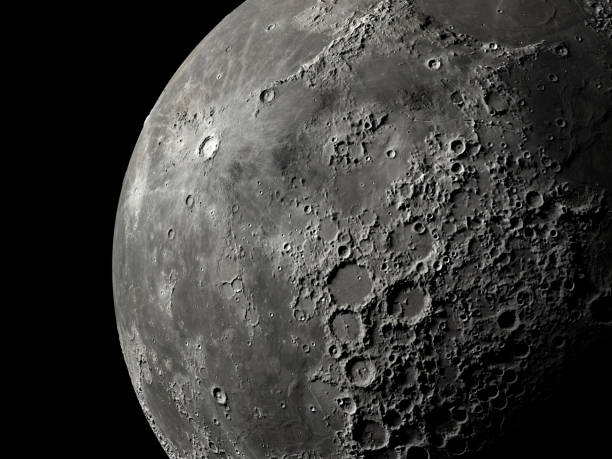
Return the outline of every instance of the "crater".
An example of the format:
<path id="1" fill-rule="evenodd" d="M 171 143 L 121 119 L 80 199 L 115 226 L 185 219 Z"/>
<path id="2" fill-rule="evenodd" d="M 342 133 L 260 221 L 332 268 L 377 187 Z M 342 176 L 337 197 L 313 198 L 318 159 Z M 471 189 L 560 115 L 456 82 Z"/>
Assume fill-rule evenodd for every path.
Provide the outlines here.
<path id="1" fill-rule="evenodd" d="M 413 288 L 403 285 L 393 289 L 388 298 L 388 313 L 392 315 L 400 317 L 407 320 L 413 319 L 417 317 L 421 314 L 425 307 L 427 299 L 427 295 L 425 291 L 419 288 Z"/>
<path id="2" fill-rule="evenodd" d="M 410 226 L 401 226 L 395 229 L 390 235 L 390 244 L 392 249 L 397 252 L 405 254 L 412 260 L 420 260 L 426 258 L 432 250 L 433 246 L 433 239 L 426 226 L 421 222 L 417 222 Z"/>
<path id="3" fill-rule="evenodd" d="M 485 98 L 485 102 L 491 115 L 494 116 L 503 114 L 507 112 L 509 108 L 508 102 L 501 94 L 494 90 L 492 90 L 486 94 Z"/>
<path id="4" fill-rule="evenodd" d="M 500 313 L 497 319 L 498 324 L 500 328 L 508 330 L 512 329 L 516 327 L 517 321 L 516 312 L 510 309 L 504 311 Z"/>
<path id="5" fill-rule="evenodd" d="M 351 311 L 341 311 L 334 315 L 331 321 L 330 327 L 333 334 L 338 340 L 344 343 L 348 343 L 357 340 L 361 333 L 362 326 L 361 317 L 357 314 Z"/>
<path id="6" fill-rule="evenodd" d="M 214 134 L 205 138 L 200 145 L 198 150 L 198 154 L 206 160 L 209 160 L 213 158 L 217 152 L 219 147 L 219 141 Z"/>
<path id="7" fill-rule="evenodd" d="M 354 263 L 340 267 L 330 275 L 328 282 L 330 291 L 335 302 L 340 305 L 357 304 L 361 303 L 370 292 L 372 287 L 372 282 L 366 269 Z"/>
<path id="8" fill-rule="evenodd" d="M 388 436 L 386 428 L 381 424 L 372 420 L 360 420 L 355 424 L 353 432 L 354 439 L 366 450 L 374 450 L 379 449 L 385 446 L 387 442 L 387 436 Z"/>
<path id="9" fill-rule="evenodd" d="M 362 358 L 352 358 L 347 364 L 346 368 L 347 376 L 354 386 L 363 388 L 369 386 L 374 381 L 376 374 L 376 369 L 374 364 L 371 360 L 367 360 Z"/>
<path id="10" fill-rule="evenodd" d="M 214 399 L 218 404 L 222 405 L 226 405 L 227 403 L 227 395 L 223 389 L 219 387 L 213 387 L 211 392 Z"/>
<path id="11" fill-rule="evenodd" d="M 276 93 L 274 89 L 270 88 L 261 92 L 260 97 L 260 101 L 263 103 L 270 103 L 275 99 L 276 95 Z"/>
<path id="12" fill-rule="evenodd" d="M 463 154 L 466 150 L 466 146 L 465 142 L 463 138 L 457 138 L 452 140 L 449 144 L 449 148 L 452 153 L 457 156 Z"/>
<path id="13" fill-rule="evenodd" d="M 529 191 L 526 195 L 526 202 L 529 207 L 535 209 L 539 208 L 544 204 L 544 200 L 542 196 L 539 192 L 532 190 L 533 191 Z"/>
<path id="14" fill-rule="evenodd" d="M 400 426 L 402 421 L 402 418 L 400 414 L 395 410 L 391 409 L 385 413 L 384 420 L 386 424 L 392 428 L 396 428 Z"/>
<path id="15" fill-rule="evenodd" d="M 355 402 L 352 397 L 347 396 L 339 399 L 337 401 L 338 404 L 345 413 L 351 415 L 355 414 L 357 410 L 357 407 Z"/>

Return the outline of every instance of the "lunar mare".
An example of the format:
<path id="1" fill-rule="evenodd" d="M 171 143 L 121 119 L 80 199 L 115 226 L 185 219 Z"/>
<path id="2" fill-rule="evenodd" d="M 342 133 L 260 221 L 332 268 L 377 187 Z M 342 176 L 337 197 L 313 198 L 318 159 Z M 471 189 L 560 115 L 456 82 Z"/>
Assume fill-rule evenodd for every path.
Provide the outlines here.
<path id="1" fill-rule="evenodd" d="M 502 434 L 505 417 L 540 398 L 590 341 L 612 337 L 612 136 L 612 13 L 607 2 L 558 0 L 496 2 L 435 0 L 247 0 L 205 37 L 172 78 L 144 124 L 124 180 L 114 232 L 113 281 L 117 324 L 125 360 L 142 409 L 169 458 L 442 458 L 483 452 Z"/>

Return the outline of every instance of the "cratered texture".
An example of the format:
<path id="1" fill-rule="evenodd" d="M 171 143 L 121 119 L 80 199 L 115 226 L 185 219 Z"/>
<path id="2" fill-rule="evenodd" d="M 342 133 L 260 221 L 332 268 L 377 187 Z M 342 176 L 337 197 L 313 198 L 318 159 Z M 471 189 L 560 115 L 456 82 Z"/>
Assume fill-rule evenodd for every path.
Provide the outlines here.
<path id="1" fill-rule="evenodd" d="M 192 53 L 171 80 L 145 122 L 125 178 L 114 234 L 113 275 L 118 328 L 127 365 L 143 410 L 169 457 L 326 458 L 365 457 L 388 458 L 445 457 L 479 451 L 499 433 L 505 415 L 541 396 L 585 341 L 611 333 L 612 242 L 610 189 L 612 180 L 611 63 L 610 14 L 604 3 L 563 0 L 504 1 L 398 0 L 248 0 L 217 26 Z"/>

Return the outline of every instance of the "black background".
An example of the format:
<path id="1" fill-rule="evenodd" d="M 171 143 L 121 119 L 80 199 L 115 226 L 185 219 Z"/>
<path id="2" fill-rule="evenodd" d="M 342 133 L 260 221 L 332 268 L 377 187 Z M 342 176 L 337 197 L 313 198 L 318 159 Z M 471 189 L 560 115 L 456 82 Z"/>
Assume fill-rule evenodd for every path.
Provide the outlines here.
<path id="1" fill-rule="evenodd" d="M 123 179 L 134 146 L 146 117 L 175 71 L 206 34 L 241 2 L 225 1 L 192 9 L 185 5 L 146 6 L 147 10 L 134 11 L 98 9 L 79 12 L 79 19 L 59 22 L 47 50 L 49 57 L 37 70 L 48 75 L 60 68 L 65 76 L 44 88 L 50 95 L 50 102 L 46 117 L 56 117 L 62 129 L 54 128 L 60 158 L 53 161 L 64 173 L 53 174 L 52 179 L 60 194 L 58 208 L 45 222 L 48 234 L 58 234 L 60 242 L 46 249 L 52 259 L 61 260 L 65 255 L 65 245 L 69 244 L 76 253 L 78 262 L 70 262 L 69 272 L 58 269 L 55 288 L 64 290 L 64 307 L 52 313 L 69 329 L 60 331 L 54 339 L 60 345 L 61 363 L 55 362 L 48 378 L 58 390 L 50 402 L 52 416 L 44 422 L 56 430 L 54 444 L 69 444 L 64 457 L 82 457 L 167 459 L 145 418 L 133 390 L 123 358 L 116 329 L 112 292 L 111 259 L 114 221 Z M 507 441 L 483 457 L 576 457 L 606 457 L 609 452 L 608 438 L 612 429 L 612 377 L 612 345 L 607 341 L 590 348 L 550 402 L 529 409 L 513 418 Z M 46 200 L 45 190 L 41 190 L 37 199 Z M 75 222 L 69 226 L 56 223 L 63 220 Z"/>

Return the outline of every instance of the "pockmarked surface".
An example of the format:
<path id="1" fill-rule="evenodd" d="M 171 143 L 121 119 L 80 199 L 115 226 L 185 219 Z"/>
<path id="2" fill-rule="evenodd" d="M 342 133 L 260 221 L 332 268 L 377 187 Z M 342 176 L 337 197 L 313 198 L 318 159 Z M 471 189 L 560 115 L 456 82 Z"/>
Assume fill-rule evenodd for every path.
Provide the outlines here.
<path id="1" fill-rule="evenodd" d="M 497 436 L 508 413 L 541 398 L 588 341 L 612 333 L 612 212 L 612 46 L 609 2 L 561 0 L 470 1 L 432 0 L 248 0 L 217 26 L 192 53 L 171 80 L 145 122 L 124 181 L 114 234 L 113 277 L 118 328 L 125 359 L 143 411 L 170 458 L 435 458 L 478 452 Z"/>

